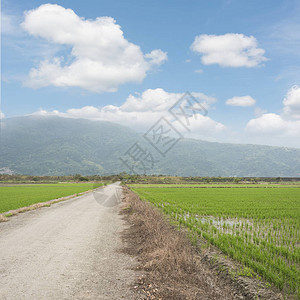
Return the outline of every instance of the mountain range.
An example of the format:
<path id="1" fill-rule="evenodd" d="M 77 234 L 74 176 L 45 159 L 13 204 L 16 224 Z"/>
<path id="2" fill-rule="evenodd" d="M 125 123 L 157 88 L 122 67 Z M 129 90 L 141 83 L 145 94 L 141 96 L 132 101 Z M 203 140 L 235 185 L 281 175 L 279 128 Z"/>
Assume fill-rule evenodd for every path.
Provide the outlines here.
<path id="1" fill-rule="evenodd" d="M 121 172 L 189 176 L 223 176 L 254 177 L 295 177 L 300 176 L 300 149 L 257 145 L 220 143 L 191 139 L 181 139 L 163 156 L 140 133 L 126 127 L 108 122 L 66 118 L 53 116 L 25 116 L 5 119 L 1 120 L 1 129 L 0 168 L 12 171 L 19 174 L 38 175 L 66 175 L 78 173 L 84 175 L 101 174 L 99 175 L 116 174 Z"/>

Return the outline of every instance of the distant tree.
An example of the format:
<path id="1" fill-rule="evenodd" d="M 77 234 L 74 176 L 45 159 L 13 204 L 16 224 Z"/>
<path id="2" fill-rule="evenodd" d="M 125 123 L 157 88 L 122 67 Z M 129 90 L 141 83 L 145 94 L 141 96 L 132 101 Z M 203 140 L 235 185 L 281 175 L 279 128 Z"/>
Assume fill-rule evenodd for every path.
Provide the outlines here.
<path id="1" fill-rule="evenodd" d="M 79 181 L 82 176 L 81 174 L 75 174 L 74 176 L 73 174 L 73 178 L 75 181 Z"/>

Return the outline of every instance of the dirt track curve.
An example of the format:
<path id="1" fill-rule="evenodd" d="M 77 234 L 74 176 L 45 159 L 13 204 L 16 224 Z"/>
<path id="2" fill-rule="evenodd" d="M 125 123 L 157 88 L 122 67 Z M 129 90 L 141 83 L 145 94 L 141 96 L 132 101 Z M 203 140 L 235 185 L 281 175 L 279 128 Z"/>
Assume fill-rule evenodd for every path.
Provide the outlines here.
<path id="1" fill-rule="evenodd" d="M 115 205 L 119 198 L 120 190 L 119 184 L 112 184 L 95 193 L 91 193 L 44 208 L 24 213 L 12 218 L 8 222 L 0 223 L 0 299 L 122 299 L 135 299 L 130 290 L 129 285 L 135 280 L 135 274 L 131 269 L 135 264 L 134 259 L 119 252 L 122 245 L 119 233 L 124 229 L 125 225 L 118 213 L 120 207 Z"/>

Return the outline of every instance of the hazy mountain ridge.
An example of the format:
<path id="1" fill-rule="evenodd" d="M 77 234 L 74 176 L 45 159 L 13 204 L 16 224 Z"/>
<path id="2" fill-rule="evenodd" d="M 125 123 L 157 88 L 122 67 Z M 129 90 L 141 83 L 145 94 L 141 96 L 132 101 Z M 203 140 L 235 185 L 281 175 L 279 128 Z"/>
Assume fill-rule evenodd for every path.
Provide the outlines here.
<path id="1" fill-rule="evenodd" d="M 143 147 L 151 148 L 140 134 L 126 127 L 108 122 L 94 121 L 56 117 L 27 116 L 1 120 L 1 157 L 0 168 L 6 167 L 18 173 L 36 175 L 65 175 L 79 173 L 84 175 L 93 174 L 108 174 L 129 171 L 121 162 L 120 158 L 135 142 L 139 142 Z M 148 173 L 190 176 L 268 176 L 277 177 L 300 176 L 300 149 L 254 145 L 248 145 L 215 143 L 198 140 L 184 139 L 176 144 L 167 154 L 164 158 L 156 154 L 155 159 L 159 160 Z"/>

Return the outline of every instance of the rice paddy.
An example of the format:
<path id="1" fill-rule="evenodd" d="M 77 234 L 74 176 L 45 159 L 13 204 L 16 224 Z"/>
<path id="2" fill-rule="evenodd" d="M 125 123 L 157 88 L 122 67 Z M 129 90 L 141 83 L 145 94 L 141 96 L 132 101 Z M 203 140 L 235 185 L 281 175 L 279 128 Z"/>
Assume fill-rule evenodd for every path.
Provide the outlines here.
<path id="1" fill-rule="evenodd" d="M 252 186 L 252 188 L 241 186 L 237 188 L 212 187 L 198 188 L 187 186 L 179 188 L 171 185 L 162 187 L 133 185 L 132 189 L 143 199 L 151 202 L 158 207 L 173 220 L 188 228 L 211 244 L 217 247 L 224 253 L 252 270 L 263 278 L 288 294 L 300 295 L 300 186 L 287 185 L 269 186 Z"/>

